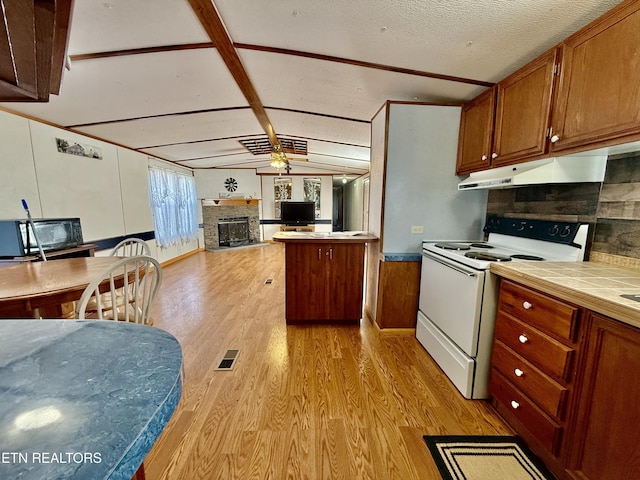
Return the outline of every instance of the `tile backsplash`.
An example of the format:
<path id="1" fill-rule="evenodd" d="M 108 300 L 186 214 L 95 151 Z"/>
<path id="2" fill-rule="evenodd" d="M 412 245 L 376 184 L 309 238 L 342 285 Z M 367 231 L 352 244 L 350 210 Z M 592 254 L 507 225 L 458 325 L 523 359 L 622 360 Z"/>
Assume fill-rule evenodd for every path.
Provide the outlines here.
<path id="1" fill-rule="evenodd" d="M 598 183 L 551 184 L 489 191 L 487 213 L 526 218 L 585 222 L 591 226 L 587 252 L 589 259 L 636 268 L 640 268 L 640 152 L 608 157 L 604 182 Z"/>

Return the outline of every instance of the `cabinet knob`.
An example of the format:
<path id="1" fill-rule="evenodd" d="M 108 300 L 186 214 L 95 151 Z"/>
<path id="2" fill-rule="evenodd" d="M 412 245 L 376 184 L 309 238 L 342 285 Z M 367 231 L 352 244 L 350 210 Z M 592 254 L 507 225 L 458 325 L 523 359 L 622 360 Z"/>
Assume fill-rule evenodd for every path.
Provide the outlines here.
<path id="1" fill-rule="evenodd" d="M 511 407 L 514 409 L 518 409 L 520 405 L 519 403 L 515 401 L 511 401 L 510 404 L 511 402 Z"/>
<path id="2" fill-rule="evenodd" d="M 498 154 L 494 152 L 493 154 L 492 152 L 491 158 L 494 159 L 498 157 Z"/>
<path id="3" fill-rule="evenodd" d="M 557 135 L 552 135 L 550 139 L 551 143 L 555 143 L 561 138 Z"/>
<path id="4" fill-rule="evenodd" d="M 482 161 L 486 161 L 488 157 L 486 156 L 488 155 L 482 155 L 481 159 Z"/>
<path id="5" fill-rule="evenodd" d="M 515 375 L 519 377 L 522 377 L 524 374 L 525 373 L 521 370 L 517 368 L 514 371 Z"/>
<path id="6" fill-rule="evenodd" d="M 532 308 L 533 305 L 530 302 L 524 301 L 522 305 L 523 305 L 523 308 L 527 310 Z"/>
<path id="7" fill-rule="evenodd" d="M 523 334 L 521 334 L 518 338 L 521 343 L 524 344 L 528 342 L 530 340 Z"/>

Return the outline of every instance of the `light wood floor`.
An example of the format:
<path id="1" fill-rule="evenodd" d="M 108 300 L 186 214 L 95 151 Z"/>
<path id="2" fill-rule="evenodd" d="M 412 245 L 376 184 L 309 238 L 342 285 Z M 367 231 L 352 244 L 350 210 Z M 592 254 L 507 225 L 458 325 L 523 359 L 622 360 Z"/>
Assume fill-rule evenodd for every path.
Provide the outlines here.
<path id="1" fill-rule="evenodd" d="M 275 245 L 196 254 L 164 268 L 163 285 L 153 313 L 155 326 L 171 332 L 183 347 L 185 381 L 182 399 L 169 424 L 145 460 L 147 480 L 166 479 L 274 479 L 352 479 L 403 480 L 440 478 L 421 436 L 427 434 L 511 434 L 486 402 L 465 400 L 440 371 L 413 336 L 380 336 L 367 319 L 359 326 L 286 326 L 284 318 L 284 264 L 283 245 Z M 233 371 L 214 370 L 227 349 L 241 349 Z"/>

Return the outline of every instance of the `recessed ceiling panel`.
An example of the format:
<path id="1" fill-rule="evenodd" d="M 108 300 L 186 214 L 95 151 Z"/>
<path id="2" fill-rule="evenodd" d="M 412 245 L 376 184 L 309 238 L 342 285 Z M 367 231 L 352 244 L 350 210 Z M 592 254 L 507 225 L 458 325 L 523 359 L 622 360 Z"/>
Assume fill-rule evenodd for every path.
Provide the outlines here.
<path id="1" fill-rule="evenodd" d="M 281 135 L 303 138 L 309 140 L 313 139 L 366 147 L 370 146 L 370 122 L 352 121 L 324 116 L 271 109 L 266 110 L 276 132 Z"/>
<path id="2" fill-rule="evenodd" d="M 51 102 L 43 104 L 4 104 L 6 107 L 64 126 L 137 118 L 179 112 L 186 112 L 249 105 L 221 60 L 217 49 L 208 49 L 180 51 L 114 57 L 79 61 L 72 64 L 71 71 L 66 72 L 60 96 L 51 96 Z"/>
<path id="3" fill-rule="evenodd" d="M 163 146 L 154 148 L 144 149 L 143 151 L 148 154 L 158 156 L 165 159 L 178 161 L 190 159 L 207 157 L 229 155 L 239 155 L 246 157 L 250 155 L 244 147 L 240 145 L 237 138 L 226 138 L 221 140 L 201 141 L 197 141 Z"/>
<path id="4" fill-rule="evenodd" d="M 617 4 L 621 0 L 538 0 L 534 1 L 492 0 L 458 0 L 436 1 L 412 0 L 369 0 L 343 1 L 283 0 L 276 2 L 214 0 L 220 14 L 234 42 L 298 50 L 487 81 L 497 81 L 554 45 Z"/>
<path id="5" fill-rule="evenodd" d="M 142 48 L 164 45 L 173 45 L 204 42 L 211 42 L 200 22 L 187 1 L 179 0 L 155 0 L 151 1 L 131 0 L 117 0 L 95 1 L 80 0 L 75 2 L 68 51 L 69 55 Z"/>
<path id="6" fill-rule="evenodd" d="M 369 121 L 386 100 L 433 102 L 463 102 L 469 100 L 484 91 L 487 87 L 399 73 L 289 55 L 245 50 L 240 50 L 241 58 L 264 105 L 320 113 L 361 120 Z"/>
<path id="7" fill-rule="evenodd" d="M 109 140 L 133 148 L 147 149 L 154 147 L 192 142 L 202 140 L 212 140 L 237 136 L 249 132 L 257 133 L 262 130 L 259 123 L 249 108 L 244 108 L 180 115 L 172 115 L 122 122 L 109 123 L 78 128 L 78 131 Z"/>
<path id="8" fill-rule="evenodd" d="M 370 160 L 370 148 L 343 144 L 326 142 L 315 140 L 310 140 L 308 143 L 308 148 L 309 154 L 325 155 L 340 158 L 348 158 L 357 160 L 368 161 Z"/>

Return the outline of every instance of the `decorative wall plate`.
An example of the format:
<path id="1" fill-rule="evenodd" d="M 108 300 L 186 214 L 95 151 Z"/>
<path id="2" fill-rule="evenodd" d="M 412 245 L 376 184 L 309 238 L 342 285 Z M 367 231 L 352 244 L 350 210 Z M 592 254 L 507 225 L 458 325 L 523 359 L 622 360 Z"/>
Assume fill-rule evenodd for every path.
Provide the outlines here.
<path id="1" fill-rule="evenodd" d="M 236 180 L 234 178 L 230 177 L 225 180 L 225 186 L 226 190 L 230 192 L 234 192 L 237 188 L 238 185 Z"/>

